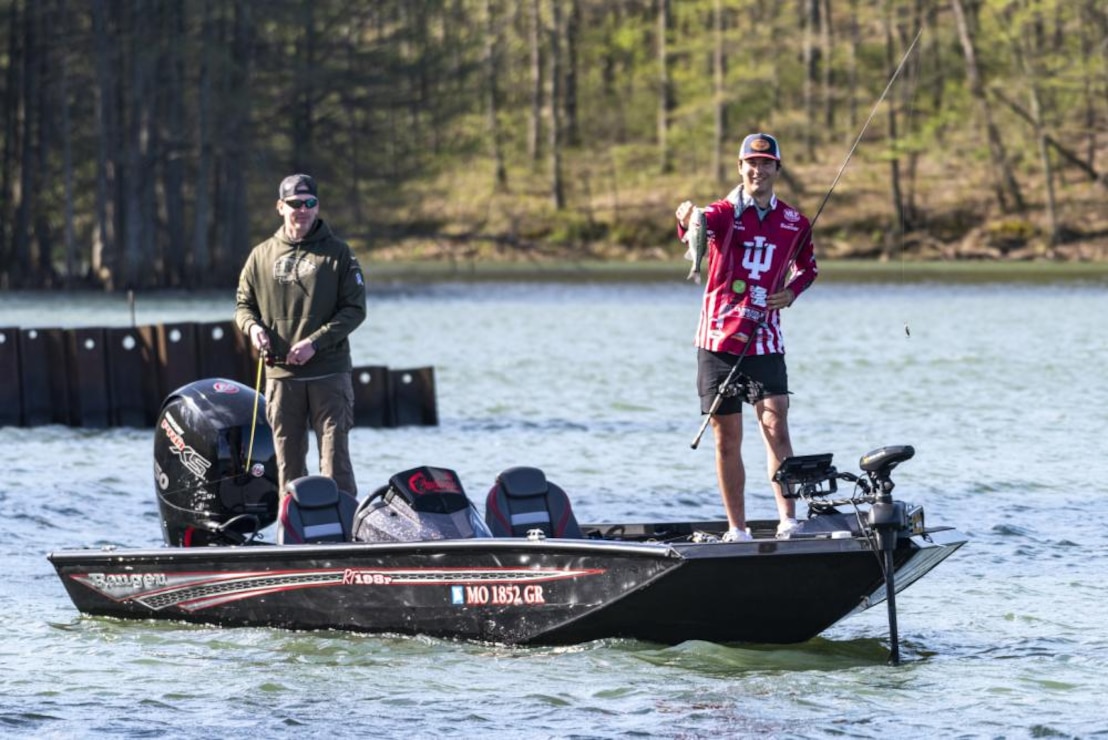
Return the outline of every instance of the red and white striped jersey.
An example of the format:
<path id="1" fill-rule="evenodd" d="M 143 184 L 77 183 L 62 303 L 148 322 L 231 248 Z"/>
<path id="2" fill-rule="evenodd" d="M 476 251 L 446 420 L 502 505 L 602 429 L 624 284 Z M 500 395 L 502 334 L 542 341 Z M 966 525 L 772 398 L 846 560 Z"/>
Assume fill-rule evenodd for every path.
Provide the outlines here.
<path id="1" fill-rule="evenodd" d="M 767 296 L 788 287 L 797 297 L 812 284 L 818 273 L 811 236 L 809 220 L 793 207 L 773 195 L 768 212 L 760 219 L 756 206 L 750 204 L 736 212 L 736 203 L 727 199 L 717 201 L 704 209 L 708 235 L 708 268 L 702 307 L 695 342 L 698 348 L 743 355 L 752 336 L 754 342 L 748 353 L 761 355 L 785 353 L 779 311 L 767 308 Z"/>

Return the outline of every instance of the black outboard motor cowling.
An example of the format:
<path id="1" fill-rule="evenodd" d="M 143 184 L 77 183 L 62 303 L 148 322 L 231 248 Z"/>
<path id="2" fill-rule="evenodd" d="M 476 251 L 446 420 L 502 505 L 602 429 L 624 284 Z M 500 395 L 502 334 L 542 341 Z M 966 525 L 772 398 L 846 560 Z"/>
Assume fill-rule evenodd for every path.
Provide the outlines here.
<path id="1" fill-rule="evenodd" d="M 260 530 L 276 521 L 278 510 L 278 475 L 272 434 L 265 417 L 265 398 L 257 397 L 257 420 L 254 424 L 255 390 L 234 381 L 217 378 L 196 381 L 172 392 L 163 403 L 154 433 L 154 476 L 164 538 L 169 546 L 233 545 L 246 543 Z M 250 454 L 250 470 L 243 470 Z M 252 426 L 254 438 L 250 449 Z"/>

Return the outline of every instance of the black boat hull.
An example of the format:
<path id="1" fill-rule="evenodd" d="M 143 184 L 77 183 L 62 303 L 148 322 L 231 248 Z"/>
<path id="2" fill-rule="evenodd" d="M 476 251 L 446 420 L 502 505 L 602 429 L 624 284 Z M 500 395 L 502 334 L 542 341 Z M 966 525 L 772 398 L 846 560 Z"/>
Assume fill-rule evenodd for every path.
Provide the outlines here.
<path id="1" fill-rule="evenodd" d="M 761 539 L 746 543 L 625 541 L 597 539 L 476 539 L 409 543 L 84 550 L 59 551 L 48 555 L 76 607 L 85 614 L 133 619 L 163 619 L 228 626 L 252 626 L 426 635 L 509 644 L 573 644 L 616 636 L 673 644 L 686 641 L 793 643 L 811 639 L 848 615 L 884 600 L 884 577 L 871 540 L 862 537 L 785 540 Z M 952 530 L 934 530 L 901 537 L 894 555 L 898 593 L 958 549 L 965 541 Z M 602 528 L 584 526 L 595 535 Z"/>

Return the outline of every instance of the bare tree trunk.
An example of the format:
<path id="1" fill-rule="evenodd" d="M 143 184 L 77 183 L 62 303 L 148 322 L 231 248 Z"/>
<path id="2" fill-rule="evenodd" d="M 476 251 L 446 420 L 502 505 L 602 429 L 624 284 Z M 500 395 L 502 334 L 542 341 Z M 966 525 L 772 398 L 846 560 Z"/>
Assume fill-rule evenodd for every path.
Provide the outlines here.
<path id="1" fill-rule="evenodd" d="M 963 6 L 962 0 L 951 0 L 951 7 L 954 12 L 959 38 L 961 42 L 966 65 L 966 71 L 972 97 L 978 102 L 979 111 L 984 122 L 992 163 L 991 173 L 994 184 L 994 191 L 1002 211 L 1007 212 L 1013 209 L 1023 212 L 1025 206 L 1020 189 L 1009 164 L 999 129 L 994 122 L 977 62 L 975 44 Z"/>
<path id="2" fill-rule="evenodd" d="M 193 287 L 203 284 L 211 270 L 210 227 L 211 178 L 213 153 L 211 140 L 213 57 L 215 53 L 215 33 L 212 0 L 204 0 L 202 7 L 197 114 L 197 140 L 199 149 L 196 166 L 195 205 L 191 262 L 188 266 L 188 286 Z"/>
<path id="3" fill-rule="evenodd" d="M 49 42 L 48 35 L 58 29 L 54 3 L 41 2 L 36 4 L 35 11 L 38 27 L 35 35 L 41 40 L 36 59 L 38 83 L 33 91 L 33 102 L 35 125 L 34 151 L 37 161 L 33 169 L 32 185 L 33 189 L 31 216 L 34 239 L 35 264 L 32 273 L 34 286 L 50 286 L 56 283 L 57 278 L 53 263 L 53 251 L 54 231 L 51 226 L 48 210 L 45 204 L 49 202 L 49 184 L 52 180 L 51 154 L 55 148 L 57 114 L 54 108 L 56 98 L 52 94 L 56 85 L 52 72 L 58 46 Z"/>
<path id="4" fill-rule="evenodd" d="M 35 95 L 39 85 L 39 40 L 41 3 L 31 3 L 25 10 L 22 22 L 24 45 L 23 64 L 17 112 L 18 119 L 17 128 L 20 143 L 19 185 L 14 195 L 15 213 L 12 234 L 13 282 L 16 287 L 31 287 L 33 283 L 33 261 L 31 255 L 31 221 L 35 190 L 34 182 L 37 159 L 35 155 L 35 116 L 39 112 L 34 103 Z"/>
<path id="5" fill-rule="evenodd" d="M 858 57 L 857 53 L 862 41 L 861 29 L 858 20 L 858 0 L 850 0 L 849 23 L 850 34 L 849 51 L 846 76 L 847 80 L 849 122 L 851 131 L 857 130 L 859 126 L 859 110 L 858 106 L 859 92 Z"/>
<path id="6" fill-rule="evenodd" d="M 1108 12 L 1105 11 L 1102 0 L 1086 0 L 1081 9 L 1082 27 L 1081 45 L 1083 58 L 1092 60 L 1096 54 L 1100 54 L 1100 70 L 1108 70 L 1108 44 L 1103 41 L 1108 38 Z M 1095 163 L 1095 158 L 1098 147 L 1098 102 L 1096 98 L 1098 88 L 1108 93 L 1104 77 L 1098 81 L 1091 70 L 1084 73 L 1084 98 L 1086 103 L 1084 121 L 1086 148 L 1085 160 L 1091 168 Z M 1108 182 L 1102 181 L 1107 186 Z"/>
<path id="7" fill-rule="evenodd" d="M 62 49 L 58 59 L 60 79 L 58 97 L 62 145 L 62 156 L 64 199 L 64 237 L 65 271 L 63 285 L 68 288 L 72 286 L 78 275 L 78 257 L 75 228 L 75 196 L 72 133 L 70 109 L 69 50 Z M 62 34 L 67 35 L 70 30 L 68 0 L 59 0 L 59 18 L 63 29 Z"/>
<path id="8" fill-rule="evenodd" d="M 107 0 L 92 0 L 92 25 L 96 47 L 97 89 L 97 104 L 99 121 L 96 201 L 96 216 L 97 226 L 94 237 L 91 266 L 95 277 L 110 292 L 118 287 L 119 256 L 118 252 L 119 218 L 118 174 L 119 160 L 119 125 L 117 115 L 119 108 L 119 84 L 114 46 L 109 40 L 114 36 Z"/>
<path id="9" fill-rule="evenodd" d="M 18 86 L 22 56 L 19 43 L 20 37 L 19 2 L 10 2 L 8 16 L 7 62 L 3 98 L 3 152 L 0 167 L 0 289 L 8 289 L 15 260 L 14 258 L 11 227 L 14 220 L 13 197 L 13 185 L 17 163 L 16 153 L 17 137 Z"/>
<path id="10" fill-rule="evenodd" d="M 906 219 L 901 188 L 898 127 L 896 106 L 890 103 L 887 107 L 888 133 L 890 156 L 890 180 L 892 203 L 896 219 L 890 234 L 883 242 L 881 260 L 888 260 L 902 241 Z M 885 30 L 886 63 L 890 69 L 896 69 L 897 57 L 894 47 L 893 19 L 891 15 L 891 9 L 887 8 Z"/>
<path id="11" fill-rule="evenodd" d="M 185 10 L 183 0 L 164 0 L 163 5 L 163 35 L 166 39 L 167 46 L 163 64 L 164 74 L 162 83 L 158 87 L 160 99 L 159 116 L 164 122 L 167 137 L 164 150 L 164 173 L 163 186 L 167 236 L 165 242 L 161 284 L 172 287 L 180 287 L 186 284 L 186 252 L 187 248 L 186 217 L 184 210 L 184 189 L 187 136 L 185 130 L 185 52 L 183 47 L 186 36 Z"/>
<path id="12" fill-rule="evenodd" d="M 1043 50 L 1037 47 L 1035 39 L 1038 34 L 1024 33 L 1017 33 L 1012 36 L 1013 52 L 1026 80 L 1028 91 L 1030 117 L 1035 134 L 1040 161 L 1042 166 L 1047 198 L 1047 209 L 1050 227 L 1049 244 L 1056 247 L 1061 241 L 1061 228 L 1055 192 L 1055 178 L 1048 147 L 1048 137 L 1042 111 L 1040 83 L 1041 76 L 1034 60 Z M 1041 24 L 1042 18 L 1036 14 L 1033 21 L 1036 25 Z"/>
<path id="13" fill-rule="evenodd" d="M 530 0 L 529 5 L 530 10 L 528 32 L 530 59 L 531 87 L 531 101 L 528 137 L 528 154 L 532 167 L 536 167 L 542 155 L 542 120 L 544 93 L 543 89 L 542 40 L 543 35 L 541 9 L 541 0 Z"/>
<path id="14" fill-rule="evenodd" d="M 834 42 L 831 9 L 831 0 L 820 0 L 820 15 L 822 20 L 820 28 L 821 72 L 821 96 L 824 110 L 823 125 L 825 132 L 834 131 L 835 113 L 836 109 L 833 90 L 834 74 L 834 68 L 832 54 Z"/>
<path id="15" fill-rule="evenodd" d="M 550 54 L 550 108 L 551 116 L 550 127 L 551 197 L 554 208 L 559 211 L 565 209 L 565 192 L 562 155 L 562 91 L 561 87 L 563 75 L 560 42 L 562 27 L 560 3 L 556 1 L 552 3 L 552 27 L 549 34 Z"/>
<path id="16" fill-rule="evenodd" d="M 817 119 L 816 113 L 815 90 L 819 83 L 820 50 L 817 44 L 820 24 L 820 0 L 804 0 L 803 37 L 803 46 L 802 51 L 805 71 L 804 76 L 802 94 L 805 119 L 809 124 L 804 126 L 803 145 L 805 158 L 810 161 L 815 158 L 815 133 L 818 128 L 814 124 Z"/>
<path id="17" fill-rule="evenodd" d="M 143 207 L 148 175 L 146 143 L 147 144 L 150 87 L 146 55 L 148 51 L 147 15 L 144 11 L 141 0 L 131 0 L 128 27 L 129 27 L 131 74 L 129 96 L 124 107 L 129 116 L 125 126 L 126 133 L 123 178 L 123 257 L 121 273 L 122 287 L 129 289 L 145 287 L 139 283 L 148 276 L 144 256 L 144 247 L 150 241 Z"/>
<path id="18" fill-rule="evenodd" d="M 717 183 L 725 183 L 729 172 L 734 172 L 729 168 L 730 160 L 724 153 L 724 145 L 727 133 L 727 115 L 725 79 L 726 75 L 727 59 L 725 48 L 725 25 L 723 0 L 715 0 L 713 7 L 714 50 L 713 55 L 713 86 L 714 130 L 712 164 L 713 177 Z"/>
<path id="19" fill-rule="evenodd" d="M 904 105 L 907 137 L 913 141 L 918 140 L 920 133 L 920 106 L 913 102 L 918 90 L 922 70 L 926 64 L 926 49 L 935 47 L 934 43 L 930 44 L 925 41 L 924 48 L 917 54 L 912 55 L 905 64 L 906 82 L 900 85 L 900 97 Z M 919 223 L 919 211 L 917 198 L 918 172 L 918 165 L 921 158 L 921 147 L 910 146 L 906 154 L 905 192 L 903 199 L 908 227 L 914 230 Z M 917 31 L 922 28 L 934 27 L 936 10 L 936 4 L 928 0 L 918 0 L 915 7 L 912 31 Z M 909 43 L 902 28 L 901 40 L 903 45 Z M 941 103 L 941 97 L 936 100 L 936 109 Z M 940 72 L 927 77 L 941 76 Z M 924 35 L 921 40 L 928 39 Z"/>
<path id="20" fill-rule="evenodd" d="M 311 164 L 315 161 L 314 100 L 313 96 L 314 86 L 311 81 L 316 63 L 316 40 L 317 33 L 313 3 L 305 2 L 300 6 L 302 15 L 299 26 L 303 35 L 298 39 L 295 55 L 295 61 L 297 72 L 295 82 L 295 101 L 291 133 L 296 143 L 293 149 L 294 153 L 293 170 L 300 172 L 311 172 Z"/>
<path id="21" fill-rule="evenodd" d="M 565 143 L 572 148 L 581 144 L 580 129 L 578 118 L 578 60 L 580 40 L 581 11 L 580 0 L 570 0 L 570 7 L 566 27 L 566 50 L 564 96 Z"/>
<path id="22" fill-rule="evenodd" d="M 657 0 L 657 50 L 659 82 L 657 131 L 659 166 L 659 171 L 664 174 L 672 171 L 672 159 L 668 141 L 669 115 L 674 106 L 674 99 L 669 70 L 668 45 L 669 13 L 669 0 Z"/>
<path id="23" fill-rule="evenodd" d="M 623 56 L 615 40 L 623 23 L 623 4 L 606 4 L 605 11 L 604 52 L 602 58 L 600 77 L 603 96 L 607 100 L 620 100 L 620 93 L 617 81 L 621 80 L 620 70 Z M 624 143 L 627 138 L 626 116 L 622 106 L 617 105 L 608 110 L 611 117 L 612 138 L 615 143 Z"/>
<path id="24" fill-rule="evenodd" d="M 232 63 L 227 72 L 226 105 L 229 111 L 222 122 L 224 145 L 221 158 L 221 181 L 223 188 L 221 224 L 225 227 L 221 235 L 223 247 L 215 263 L 214 278 L 216 285 L 234 284 L 235 278 L 251 247 L 246 183 L 251 137 L 251 97 L 249 81 L 253 66 L 253 25 L 251 0 L 235 0 L 231 47 Z M 308 33 L 314 39 L 314 27 Z M 306 91 L 305 96 L 310 98 L 310 93 Z"/>
<path id="25" fill-rule="evenodd" d="M 498 71 L 500 67 L 499 28 L 499 8 L 495 0 L 484 0 L 485 32 L 485 43 L 484 54 L 486 110 L 490 151 L 494 169 L 494 187 L 497 192 L 506 192 L 508 188 L 508 180 L 502 144 L 502 138 L 499 120 L 499 88 Z"/>

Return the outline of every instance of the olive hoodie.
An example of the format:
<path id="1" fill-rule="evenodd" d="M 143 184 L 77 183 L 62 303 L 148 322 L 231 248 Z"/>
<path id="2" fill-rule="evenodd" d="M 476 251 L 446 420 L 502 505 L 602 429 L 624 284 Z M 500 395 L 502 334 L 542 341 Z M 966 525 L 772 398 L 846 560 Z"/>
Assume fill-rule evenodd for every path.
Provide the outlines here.
<path id="1" fill-rule="evenodd" d="M 270 338 L 270 353 L 280 361 L 287 355 L 293 345 L 306 337 L 314 343 L 317 352 L 305 365 L 295 366 L 280 364 L 267 368 L 269 378 L 314 378 L 352 370 L 352 362 L 348 335 L 363 322 L 366 316 L 365 287 L 363 273 L 352 251 L 346 243 L 335 236 L 322 219 L 318 219 L 312 230 L 301 242 L 291 242 L 281 227 L 272 237 L 253 248 L 242 270 L 236 296 L 235 323 L 247 337 L 253 324 L 261 324 Z"/>

